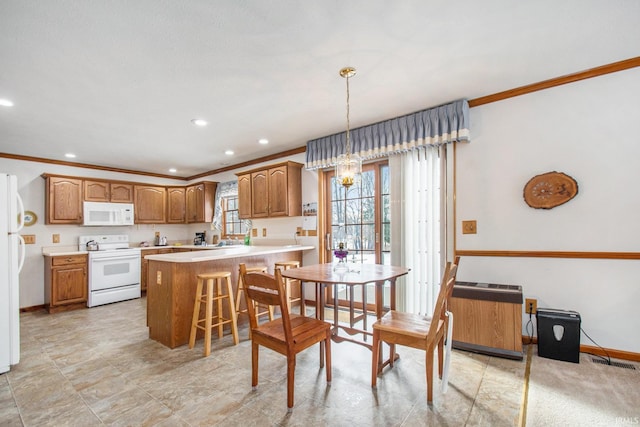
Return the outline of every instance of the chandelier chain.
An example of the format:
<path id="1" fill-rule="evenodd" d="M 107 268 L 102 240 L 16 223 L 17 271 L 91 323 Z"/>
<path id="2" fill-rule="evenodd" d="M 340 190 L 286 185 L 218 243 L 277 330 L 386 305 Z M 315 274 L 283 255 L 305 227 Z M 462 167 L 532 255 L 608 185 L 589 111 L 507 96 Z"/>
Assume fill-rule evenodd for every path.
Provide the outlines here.
<path id="1" fill-rule="evenodd" d="M 350 84 L 349 79 L 357 73 L 354 67 L 345 67 L 340 70 L 340 76 L 346 79 L 346 117 L 347 121 L 346 128 L 346 138 L 345 151 L 338 156 L 336 163 L 336 174 L 342 186 L 346 188 L 351 187 L 354 183 L 359 182 L 362 169 L 362 164 L 359 154 L 351 152 L 350 121 Z"/>
<path id="2" fill-rule="evenodd" d="M 347 73 L 346 78 L 346 116 L 347 120 L 346 135 L 346 153 L 349 159 L 351 154 L 350 133 L 350 96 L 349 79 L 350 77 Z"/>

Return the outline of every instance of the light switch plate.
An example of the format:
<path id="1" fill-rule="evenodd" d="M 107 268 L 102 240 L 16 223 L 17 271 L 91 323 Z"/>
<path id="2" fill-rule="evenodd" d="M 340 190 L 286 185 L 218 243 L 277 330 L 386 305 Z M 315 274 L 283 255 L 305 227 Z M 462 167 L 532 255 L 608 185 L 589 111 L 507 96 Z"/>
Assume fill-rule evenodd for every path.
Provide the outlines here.
<path id="1" fill-rule="evenodd" d="M 477 232 L 477 225 L 476 220 L 469 220 L 465 221 L 462 221 L 462 233 L 465 234 L 476 234 Z"/>

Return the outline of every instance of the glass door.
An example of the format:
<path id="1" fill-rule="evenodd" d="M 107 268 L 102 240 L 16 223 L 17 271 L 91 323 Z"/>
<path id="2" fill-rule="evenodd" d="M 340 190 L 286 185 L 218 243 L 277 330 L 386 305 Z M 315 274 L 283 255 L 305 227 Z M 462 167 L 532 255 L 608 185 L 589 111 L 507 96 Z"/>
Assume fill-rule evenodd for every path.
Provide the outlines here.
<path id="1" fill-rule="evenodd" d="M 390 264 L 390 224 L 389 169 L 387 160 L 364 165 L 360 182 L 348 188 L 343 187 L 335 178 L 334 170 L 325 175 L 326 195 L 325 205 L 328 209 L 325 228 L 331 234 L 327 241 L 327 250 L 326 259 L 335 262 L 333 251 L 338 245 L 338 241 L 346 242 L 346 247 L 348 251 L 347 262 L 357 269 L 357 264 Z M 356 306 L 362 308 L 363 296 L 373 309 L 373 286 L 369 286 L 364 297 L 359 287 L 354 290 Z M 339 305 L 348 305 L 347 287 L 341 287 L 339 295 Z M 328 296 L 328 301 L 333 302 L 333 295 Z"/>

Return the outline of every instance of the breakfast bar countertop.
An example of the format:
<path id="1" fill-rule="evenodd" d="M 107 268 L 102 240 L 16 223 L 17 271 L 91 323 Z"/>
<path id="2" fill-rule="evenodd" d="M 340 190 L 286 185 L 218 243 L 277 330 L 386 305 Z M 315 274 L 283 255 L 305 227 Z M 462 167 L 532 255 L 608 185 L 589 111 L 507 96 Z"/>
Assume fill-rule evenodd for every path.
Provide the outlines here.
<path id="1" fill-rule="evenodd" d="M 145 255 L 145 259 L 152 261 L 156 261 L 178 263 L 193 263 L 234 258 L 239 257 L 264 255 L 282 253 L 286 252 L 314 250 L 315 246 L 305 245 L 265 246 L 252 246 L 236 245 L 234 246 L 220 247 L 213 250 L 209 248 L 201 250 L 164 254 Z"/>

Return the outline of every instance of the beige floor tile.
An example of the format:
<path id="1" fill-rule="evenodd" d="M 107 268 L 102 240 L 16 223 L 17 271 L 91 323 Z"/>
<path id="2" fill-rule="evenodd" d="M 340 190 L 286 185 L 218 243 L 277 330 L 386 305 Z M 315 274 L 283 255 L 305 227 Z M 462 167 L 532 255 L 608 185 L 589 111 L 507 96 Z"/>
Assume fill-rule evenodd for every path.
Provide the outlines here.
<path id="1" fill-rule="evenodd" d="M 333 380 L 330 386 L 326 382 L 326 369 L 319 368 L 319 349 L 315 346 L 298 355 L 295 382 L 295 406 L 292 414 L 286 411 L 286 358 L 265 348 L 260 349 L 258 390 L 251 389 L 251 347 L 245 325 L 240 328 L 240 344 L 234 345 L 230 335 L 213 339 L 211 356 L 203 357 L 201 339 L 193 350 L 186 346 L 170 349 L 148 338 L 146 323 L 146 299 L 142 299 L 52 315 L 42 312 L 25 313 L 21 317 L 22 346 L 21 362 L 8 373 L 0 376 L 0 425 L 53 426 L 75 425 L 170 426 L 251 425 L 270 426 L 481 426 L 516 425 L 520 411 L 526 363 L 457 351 L 453 351 L 448 392 L 443 394 L 438 380 L 434 385 L 434 403 L 426 403 L 425 355 L 422 351 L 399 347 L 400 360 L 378 377 L 377 389 L 371 389 L 371 353 L 367 348 L 347 343 L 332 343 Z M 615 422 L 640 416 L 640 372 L 593 364 L 586 356 L 580 365 L 538 358 L 534 351 L 527 425 L 572 425 L 573 421 Z M 571 405 L 587 417 L 567 419 L 563 405 Z"/>

